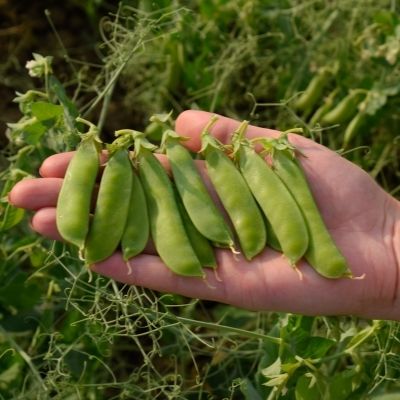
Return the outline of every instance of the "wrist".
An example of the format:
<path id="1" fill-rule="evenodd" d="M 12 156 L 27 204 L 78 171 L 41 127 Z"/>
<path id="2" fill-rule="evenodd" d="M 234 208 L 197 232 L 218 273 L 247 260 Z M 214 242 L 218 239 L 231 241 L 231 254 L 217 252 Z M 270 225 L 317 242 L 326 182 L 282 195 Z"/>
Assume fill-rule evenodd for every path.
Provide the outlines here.
<path id="1" fill-rule="evenodd" d="M 388 312 L 389 318 L 394 319 L 400 321 L 400 201 L 393 198 L 393 205 L 392 212 L 389 218 L 392 219 L 392 227 L 391 231 L 389 235 L 390 240 L 389 251 L 393 256 L 395 275 L 394 290 L 391 303 Z"/>
<path id="2" fill-rule="evenodd" d="M 393 250 L 399 273 L 399 281 L 400 279 L 400 201 L 398 201 L 397 204 L 397 212 L 394 223 L 393 245 Z M 398 297 L 400 298 L 400 292 Z M 399 284 L 399 289 L 400 287 L 400 282 Z"/>

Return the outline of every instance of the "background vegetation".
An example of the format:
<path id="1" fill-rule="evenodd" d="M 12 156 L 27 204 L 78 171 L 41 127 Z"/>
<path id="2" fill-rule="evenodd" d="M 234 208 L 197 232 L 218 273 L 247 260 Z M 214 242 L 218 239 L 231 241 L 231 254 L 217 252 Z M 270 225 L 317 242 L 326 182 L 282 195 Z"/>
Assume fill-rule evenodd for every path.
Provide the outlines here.
<path id="1" fill-rule="evenodd" d="M 394 0 L 280 0 L 126 1 L 118 4 L 101 0 L 69 1 L 62 5 L 51 1 L 28 2 L 0 2 L 1 78 L 0 235 L 0 393 L 3 399 L 336 399 L 393 399 L 400 395 L 399 323 L 387 321 L 371 321 L 348 317 L 313 318 L 297 315 L 249 312 L 224 305 L 161 294 L 135 287 L 127 287 L 98 276 L 89 276 L 73 248 L 41 238 L 29 230 L 29 213 L 8 206 L 6 193 L 22 177 L 36 176 L 39 165 L 47 155 L 73 148 L 77 142 L 75 118 L 78 114 L 98 124 L 106 142 L 117 128 L 145 129 L 152 114 L 172 111 L 175 117 L 186 108 L 204 109 L 277 129 L 303 127 L 304 134 L 343 154 L 371 174 L 389 192 L 399 196 L 399 114 L 400 36 L 399 3 Z M 361 89 L 363 97 L 341 124 L 323 125 L 316 111 L 326 104 L 333 106 L 354 89 Z M 317 104 L 304 112 L 295 108 L 295 101 L 322 67 L 332 70 Z M 360 122 L 349 138 L 347 131 L 356 116 Z"/>

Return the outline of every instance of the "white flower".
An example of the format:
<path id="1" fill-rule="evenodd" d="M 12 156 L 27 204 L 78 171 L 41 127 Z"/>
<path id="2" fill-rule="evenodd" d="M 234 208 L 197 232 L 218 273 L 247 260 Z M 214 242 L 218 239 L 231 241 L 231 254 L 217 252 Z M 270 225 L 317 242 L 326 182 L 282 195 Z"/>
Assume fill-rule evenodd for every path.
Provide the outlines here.
<path id="1" fill-rule="evenodd" d="M 33 55 L 34 59 L 27 62 L 25 66 L 28 70 L 29 75 L 33 77 L 42 77 L 43 75 L 47 75 L 52 72 L 51 64 L 53 58 L 50 56 L 43 57 L 42 55 L 35 53 L 33 53 Z"/>

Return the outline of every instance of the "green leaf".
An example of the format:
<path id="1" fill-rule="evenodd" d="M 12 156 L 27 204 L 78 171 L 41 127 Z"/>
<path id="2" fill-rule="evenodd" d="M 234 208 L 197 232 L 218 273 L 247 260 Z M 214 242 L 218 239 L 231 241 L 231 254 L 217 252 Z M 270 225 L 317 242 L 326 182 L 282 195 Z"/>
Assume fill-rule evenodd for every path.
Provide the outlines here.
<path id="1" fill-rule="evenodd" d="M 357 373 L 354 368 L 350 370 L 347 370 L 334 374 L 329 383 L 328 387 L 329 399 L 342 400 L 346 400 L 353 391 L 353 382 L 354 378 Z"/>
<path id="2" fill-rule="evenodd" d="M 68 127 L 70 131 L 74 131 L 77 126 L 76 118 L 79 116 L 79 112 L 74 102 L 73 103 L 67 95 L 64 87 L 60 81 L 52 74 L 49 78 L 49 82 L 50 90 L 52 90 L 57 98 L 63 109 L 64 114 L 64 118 L 66 126 Z M 76 134 L 75 145 L 79 142 L 79 138 Z"/>
<path id="3" fill-rule="evenodd" d="M 335 341 L 327 338 L 314 336 L 309 338 L 307 342 L 307 346 L 301 354 L 302 358 L 312 358 L 310 359 L 320 358 L 326 355 L 327 352 L 335 345 Z"/>
<path id="4" fill-rule="evenodd" d="M 42 289 L 33 281 L 28 281 L 28 274 L 20 272 L 15 275 L 11 280 L 6 283 L 3 282 L 2 286 L 0 289 L 0 303 L 4 305 L 4 307 L 12 307 L 23 310 L 32 309 L 39 301 L 42 295 Z"/>
<path id="5" fill-rule="evenodd" d="M 36 117 L 38 121 L 45 121 L 60 118 L 63 114 L 63 106 L 53 104 L 48 102 L 39 101 L 32 104 L 31 109 L 32 115 Z"/>
<path id="6" fill-rule="evenodd" d="M 316 383 L 316 379 L 312 376 L 310 376 L 307 374 L 300 377 L 297 381 L 295 391 L 295 396 L 296 400 L 319 400 L 323 398 L 319 387 L 321 385 L 321 381 L 318 382 L 318 386 Z"/>
<path id="7" fill-rule="evenodd" d="M 30 261 L 32 266 L 37 268 L 42 266 L 45 260 L 48 255 L 48 252 L 43 248 L 37 246 L 32 248 L 32 251 L 29 256 Z"/>
<path id="8" fill-rule="evenodd" d="M 82 335 L 83 330 L 82 329 L 82 323 L 77 323 L 83 316 L 80 311 L 76 309 L 71 309 L 66 315 L 61 330 L 61 332 L 64 342 L 71 343 L 75 340 Z"/>
<path id="9" fill-rule="evenodd" d="M 388 10 L 378 10 L 374 16 L 374 21 L 379 24 L 387 27 L 392 31 L 396 25 L 396 23 L 397 23 L 395 14 L 391 12 Z"/>
<path id="10" fill-rule="evenodd" d="M 0 389 L 4 390 L 8 388 L 13 382 L 13 381 L 17 379 L 20 374 L 22 367 L 22 365 L 18 362 L 14 362 L 11 366 L 2 372 L 0 374 Z"/>
<path id="11" fill-rule="evenodd" d="M 25 214 L 25 210 L 21 208 L 17 208 L 7 203 L 4 207 L 4 208 L 0 206 L 0 232 L 4 232 L 4 231 L 8 230 L 18 224 L 23 218 Z"/>
<path id="12" fill-rule="evenodd" d="M 280 335 L 286 344 L 282 347 L 280 355 L 283 362 L 290 360 L 291 361 L 295 355 L 305 358 L 313 357 L 312 354 L 317 354 L 319 349 L 321 353 L 322 353 L 327 351 L 330 345 L 330 342 L 324 343 L 324 347 L 320 349 L 314 348 L 323 342 L 325 340 L 315 339 L 316 344 L 312 345 L 312 338 L 311 334 L 314 320 L 310 317 L 290 315 L 292 316 L 288 316 L 287 323 L 282 327 Z"/>
<path id="13" fill-rule="evenodd" d="M 22 132 L 22 135 L 25 142 L 32 145 L 35 145 L 39 143 L 42 137 L 46 132 L 48 129 L 42 122 L 38 121 L 30 125 L 25 126 Z"/>

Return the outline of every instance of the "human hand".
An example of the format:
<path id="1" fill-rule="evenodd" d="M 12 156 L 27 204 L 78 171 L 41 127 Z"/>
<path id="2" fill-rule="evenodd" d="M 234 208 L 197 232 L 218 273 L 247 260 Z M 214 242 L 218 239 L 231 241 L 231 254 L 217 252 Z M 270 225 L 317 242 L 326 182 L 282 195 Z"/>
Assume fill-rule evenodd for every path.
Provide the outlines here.
<path id="1" fill-rule="evenodd" d="M 304 155 L 300 159 L 321 214 L 335 242 L 347 260 L 354 276 L 364 278 L 331 280 L 321 277 L 303 260 L 298 265 L 302 278 L 279 253 L 267 248 L 250 262 L 226 249 L 217 249 L 218 274 L 211 270 L 206 270 L 206 280 L 177 276 L 169 270 L 150 247 L 144 253 L 131 260 L 132 274 L 128 269 L 119 251 L 103 262 L 91 266 L 93 271 L 121 282 L 145 287 L 164 292 L 175 293 L 191 297 L 217 301 L 248 309 L 290 312 L 311 315 L 354 315 L 371 318 L 400 320 L 399 284 L 398 279 L 400 264 L 400 203 L 379 187 L 367 173 L 330 150 L 306 138 L 291 133 L 288 138 Z M 63 153 L 52 156 L 45 160 L 40 170 L 42 178 L 20 181 L 9 194 L 10 202 L 16 206 L 36 211 L 31 223 L 33 229 L 42 235 L 61 241 L 56 226 L 55 208 L 64 173 L 73 153 Z M 211 117 L 209 113 L 197 111 L 186 111 L 179 116 L 176 122 L 176 132 L 191 139 L 184 142 L 193 152 L 200 149 L 200 133 Z M 221 117 L 211 131 L 221 142 L 227 142 L 239 122 L 228 118 Z M 251 126 L 247 130 L 248 137 L 278 136 L 279 132 Z M 207 179 L 203 162 L 199 161 L 198 165 L 203 177 Z"/>

